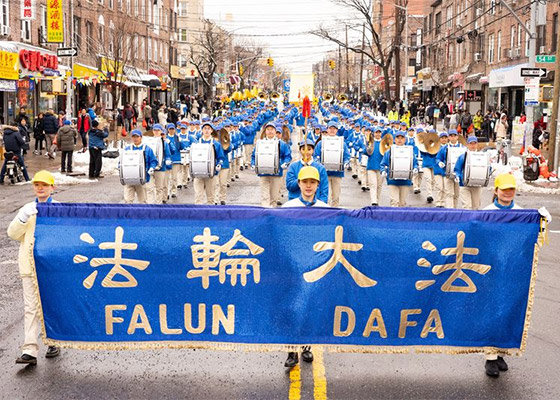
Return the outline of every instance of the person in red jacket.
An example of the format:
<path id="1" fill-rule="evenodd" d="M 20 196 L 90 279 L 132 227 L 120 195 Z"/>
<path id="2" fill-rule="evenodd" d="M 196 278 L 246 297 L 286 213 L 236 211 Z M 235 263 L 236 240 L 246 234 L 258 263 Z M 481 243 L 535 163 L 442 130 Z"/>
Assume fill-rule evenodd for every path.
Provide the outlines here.
<path id="1" fill-rule="evenodd" d="M 91 127 L 91 119 L 87 112 L 86 108 L 82 108 L 78 117 L 77 122 L 77 130 L 81 137 L 82 141 L 82 150 L 79 152 L 85 152 L 87 149 L 87 139 L 88 133 Z"/>

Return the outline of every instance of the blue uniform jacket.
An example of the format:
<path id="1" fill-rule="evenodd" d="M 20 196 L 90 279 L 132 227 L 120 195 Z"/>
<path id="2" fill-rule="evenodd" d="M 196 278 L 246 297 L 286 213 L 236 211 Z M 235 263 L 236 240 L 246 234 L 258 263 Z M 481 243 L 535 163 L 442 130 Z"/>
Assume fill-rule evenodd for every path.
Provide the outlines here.
<path id="1" fill-rule="evenodd" d="M 374 140 L 374 146 L 373 151 L 371 155 L 369 155 L 367 167 L 367 170 L 381 171 L 381 162 L 383 158 L 383 156 L 380 151 L 380 145 L 381 141 L 379 140 Z"/>
<path id="2" fill-rule="evenodd" d="M 412 180 L 393 180 L 389 179 L 389 170 L 390 166 L 391 148 L 384 155 L 381 164 L 381 170 L 387 174 L 387 185 L 404 186 L 412 186 Z M 416 158 L 417 157 L 413 157 L 413 168 L 416 169 L 418 168 L 418 162 Z"/>
<path id="3" fill-rule="evenodd" d="M 314 157 L 316 161 L 320 163 L 321 159 L 322 143 L 322 141 L 319 141 L 314 151 Z M 344 142 L 343 164 L 345 165 L 350 162 L 350 153 L 347 145 Z M 340 177 L 340 178 L 344 177 L 344 168 L 343 171 L 327 171 L 327 175 L 331 177 Z"/>
<path id="4" fill-rule="evenodd" d="M 305 164 L 300 160 L 291 164 L 288 169 L 286 177 L 286 186 L 289 196 L 289 200 L 300 197 L 301 192 L 298 184 L 298 180 L 297 178 L 300 170 L 306 165 L 310 165 L 318 169 L 320 178 L 320 182 L 316 194 L 316 198 L 326 203 L 328 202 L 328 177 L 327 172 L 322 164 L 314 160 L 309 164 Z"/>
<path id="5" fill-rule="evenodd" d="M 172 136 L 168 136 L 169 142 L 169 146 L 172 163 L 173 164 L 181 164 L 181 155 L 180 151 L 183 149 L 182 144 L 178 135 L 177 134 Z"/>

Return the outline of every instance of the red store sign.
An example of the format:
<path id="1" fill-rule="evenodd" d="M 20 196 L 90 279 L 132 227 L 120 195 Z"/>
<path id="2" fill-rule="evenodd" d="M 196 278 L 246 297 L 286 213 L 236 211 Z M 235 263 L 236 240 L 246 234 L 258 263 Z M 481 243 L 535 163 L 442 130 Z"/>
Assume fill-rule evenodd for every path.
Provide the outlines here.
<path id="1" fill-rule="evenodd" d="M 54 55 L 43 54 L 38 51 L 25 50 L 21 50 L 19 54 L 20 60 L 22 67 L 30 71 L 36 71 L 43 72 L 46 68 L 56 70 L 58 69 L 58 57 Z"/>

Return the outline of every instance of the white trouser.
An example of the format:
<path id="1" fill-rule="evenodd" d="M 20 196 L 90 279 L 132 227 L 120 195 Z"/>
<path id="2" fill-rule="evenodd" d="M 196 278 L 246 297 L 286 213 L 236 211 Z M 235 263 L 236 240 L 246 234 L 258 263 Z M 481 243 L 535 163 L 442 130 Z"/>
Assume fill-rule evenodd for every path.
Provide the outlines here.
<path id="1" fill-rule="evenodd" d="M 418 173 L 413 173 L 412 181 L 413 183 L 413 188 L 415 191 L 421 189 L 422 181 L 422 175 L 419 171 Z"/>
<path id="2" fill-rule="evenodd" d="M 145 184 L 146 198 L 147 203 L 150 204 L 155 204 L 156 202 L 157 194 L 156 196 L 155 176 L 156 174 L 154 173 L 151 178 L 150 181 Z"/>
<path id="3" fill-rule="evenodd" d="M 432 197 L 433 199 L 434 183 L 434 172 L 433 168 L 423 168 L 423 179 L 425 180 L 425 184 L 426 196 L 428 197 Z"/>
<path id="4" fill-rule="evenodd" d="M 172 166 L 172 170 L 168 171 L 169 175 L 168 190 L 168 194 L 172 195 L 176 195 L 177 193 L 177 189 L 179 173 L 181 169 L 181 164 L 173 164 Z"/>
<path id="5" fill-rule="evenodd" d="M 380 171 L 376 170 L 368 170 L 367 172 L 369 188 L 370 188 L 370 195 L 371 203 L 379 204 L 383 181 L 383 177 L 381 175 Z"/>
<path id="6" fill-rule="evenodd" d="M 442 175 L 434 175 L 434 179 L 435 199 L 435 203 L 436 207 L 444 207 L 445 205 L 445 201 L 444 180 L 444 176 Z"/>
<path id="7" fill-rule="evenodd" d="M 204 196 L 206 193 L 206 204 L 214 204 L 215 181 L 215 177 L 210 178 L 194 178 L 194 183 L 193 183 L 195 195 L 195 204 L 204 204 Z"/>
<path id="8" fill-rule="evenodd" d="M 168 176 L 167 171 L 156 171 L 153 176 L 155 181 L 156 195 L 155 204 L 161 204 L 165 201 L 167 201 L 167 184 Z"/>
<path id="9" fill-rule="evenodd" d="M 390 197 L 390 207 L 406 207 L 406 200 L 408 193 L 409 195 L 410 187 L 408 186 L 388 185 L 389 189 Z"/>
<path id="10" fill-rule="evenodd" d="M 215 180 L 216 184 L 215 203 L 218 203 L 222 201 L 226 201 L 227 188 L 228 178 L 230 169 L 224 169 L 222 168 L 219 173 Z"/>
<path id="11" fill-rule="evenodd" d="M 186 165 L 181 165 L 180 168 L 179 180 L 179 184 L 183 186 L 183 188 L 187 188 L 190 177 L 190 165 L 188 164 Z"/>
<path id="12" fill-rule="evenodd" d="M 359 165 L 358 169 L 359 173 L 359 178 L 361 182 L 361 187 L 368 187 L 368 175 L 366 167 Z"/>
<path id="13" fill-rule="evenodd" d="M 34 357 L 38 357 L 38 338 L 40 331 L 40 318 L 39 307 L 35 283 L 33 277 L 23 276 L 22 279 L 24 302 L 24 343 L 22 347 L 22 354 L 27 354 Z"/>
<path id="14" fill-rule="evenodd" d="M 276 207 L 279 196 L 280 189 L 282 185 L 282 177 L 278 176 L 260 176 L 261 200 L 261 207 Z"/>
<path id="15" fill-rule="evenodd" d="M 460 187 L 460 197 L 463 209 L 478 210 L 481 204 L 481 195 L 482 187 Z"/>
<path id="16" fill-rule="evenodd" d="M 329 176 L 328 179 L 329 183 L 330 203 L 329 203 L 331 207 L 339 207 L 340 203 L 341 183 L 342 178 L 340 177 Z"/>
<path id="17" fill-rule="evenodd" d="M 459 184 L 452 179 L 445 177 L 444 180 L 445 202 L 446 208 L 458 208 L 459 190 Z"/>
<path id="18" fill-rule="evenodd" d="M 129 204 L 133 203 L 136 195 L 138 199 L 138 203 L 142 204 L 146 204 L 146 190 L 145 185 L 124 185 L 124 199 L 125 203 Z"/>
<path id="19" fill-rule="evenodd" d="M 252 152 L 253 152 L 254 145 L 252 144 L 244 144 L 245 150 L 244 164 L 247 166 L 251 165 Z"/>

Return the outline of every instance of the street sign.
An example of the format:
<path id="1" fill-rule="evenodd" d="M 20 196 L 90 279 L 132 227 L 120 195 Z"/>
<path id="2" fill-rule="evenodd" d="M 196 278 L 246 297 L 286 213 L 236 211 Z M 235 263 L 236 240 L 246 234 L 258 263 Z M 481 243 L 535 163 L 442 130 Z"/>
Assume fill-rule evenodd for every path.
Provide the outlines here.
<path id="1" fill-rule="evenodd" d="M 538 63 L 555 63 L 556 61 L 556 55 L 536 55 L 536 60 L 534 60 Z"/>
<path id="2" fill-rule="evenodd" d="M 540 78 L 525 78 L 525 97 L 524 102 L 525 106 L 533 106 L 539 104 L 540 84 Z"/>
<path id="3" fill-rule="evenodd" d="M 469 102 L 474 101 L 481 101 L 482 95 L 482 91 L 480 90 L 465 90 L 465 101 Z"/>
<path id="4" fill-rule="evenodd" d="M 542 77 L 546 75 L 548 71 L 544 68 L 521 68 L 521 77 Z"/>
<path id="5" fill-rule="evenodd" d="M 68 57 L 77 56 L 78 52 L 77 48 L 75 47 L 71 48 L 58 48 L 57 51 L 57 56 L 62 57 Z"/>

